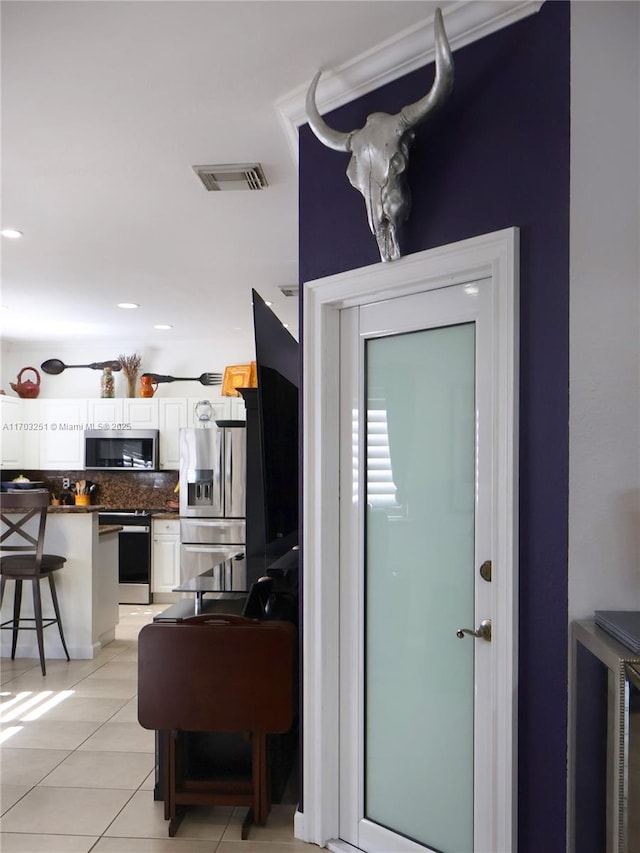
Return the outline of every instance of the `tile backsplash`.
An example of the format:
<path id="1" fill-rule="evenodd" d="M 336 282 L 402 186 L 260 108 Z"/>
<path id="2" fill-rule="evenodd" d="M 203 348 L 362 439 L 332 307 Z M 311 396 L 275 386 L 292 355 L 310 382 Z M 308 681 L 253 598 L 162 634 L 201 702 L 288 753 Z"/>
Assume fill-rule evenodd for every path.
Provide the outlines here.
<path id="1" fill-rule="evenodd" d="M 178 481 L 178 471 L 136 472 L 64 471 L 46 471 L 22 470 L 1 472 L 3 481 L 7 481 L 22 474 L 31 480 L 43 482 L 55 498 L 60 498 L 64 491 L 62 481 L 64 477 L 68 477 L 72 484 L 83 479 L 96 483 L 98 487 L 91 497 L 91 504 L 112 508 L 165 509 L 166 502 L 178 498 L 174 491 Z"/>

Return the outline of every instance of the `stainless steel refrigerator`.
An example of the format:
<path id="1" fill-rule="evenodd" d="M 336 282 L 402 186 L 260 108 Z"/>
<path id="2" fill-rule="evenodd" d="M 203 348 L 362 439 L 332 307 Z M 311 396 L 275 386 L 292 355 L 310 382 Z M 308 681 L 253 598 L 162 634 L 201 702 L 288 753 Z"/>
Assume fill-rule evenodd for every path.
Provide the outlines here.
<path id="1" fill-rule="evenodd" d="M 208 426 L 180 429 L 180 530 L 181 534 L 180 557 L 181 584 L 212 569 L 218 590 L 245 590 L 246 584 L 242 560 L 237 569 L 229 557 L 244 551 L 246 536 L 245 508 L 246 504 L 246 425 L 244 421 L 217 421 Z"/>

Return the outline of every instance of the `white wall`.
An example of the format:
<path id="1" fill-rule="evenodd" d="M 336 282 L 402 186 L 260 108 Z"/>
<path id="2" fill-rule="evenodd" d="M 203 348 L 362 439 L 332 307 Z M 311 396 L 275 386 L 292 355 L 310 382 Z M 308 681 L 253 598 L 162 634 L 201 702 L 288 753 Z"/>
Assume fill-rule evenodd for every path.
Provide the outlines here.
<path id="1" fill-rule="evenodd" d="M 100 341 L 78 344 L 33 344 L 3 341 L 0 374 L 0 387 L 9 395 L 16 396 L 9 383 L 15 382 L 19 371 L 26 366 L 35 367 L 41 374 L 40 398 L 71 397 L 100 397 L 100 372 L 88 369 L 69 369 L 56 376 L 47 375 L 40 370 L 41 362 L 51 358 L 59 358 L 66 364 L 84 364 L 100 361 L 117 359 L 120 354 L 129 355 L 136 353 L 142 356 L 141 372 L 152 372 L 175 376 L 197 377 L 204 372 L 223 372 L 226 365 L 248 363 L 255 359 L 254 342 L 245 336 L 230 336 L 226 339 L 221 339 L 169 342 L 163 347 L 145 347 L 130 341 Z M 158 388 L 157 396 L 198 396 L 204 386 L 197 382 L 178 382 L 164 384 Z M 127 397 L 125 378 L 121 374 L 116 377 L 116 397 Z M 220 385 L 207 389 L 210 397 L 219 395 Z M 34 380 L 34 374 L 29 372 L 22 378 Z"/>
<path id="2" fill-rule="evenodd" d="M 594 609 L 640 610 L 640 92 L 640 4 L 636 2 L 576 2 L 572 3 L 571 180 L 570 371 L 569 603 L 569 620 L 592 616 Z"/>

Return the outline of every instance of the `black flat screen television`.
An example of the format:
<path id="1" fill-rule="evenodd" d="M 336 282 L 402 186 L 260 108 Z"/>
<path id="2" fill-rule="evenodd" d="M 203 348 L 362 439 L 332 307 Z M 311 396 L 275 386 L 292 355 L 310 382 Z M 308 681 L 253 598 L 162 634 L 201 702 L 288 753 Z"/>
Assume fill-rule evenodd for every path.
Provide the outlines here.
<path id="1" fill-rule="evenodd" d="M 297 342 L 254 289 L 253 307 L 258 389 L 258 410 L 262 464 L 264 499 L 265 536 L 267 549 L 272 553 L 279 552 L 278 541 L 289 547 L 297 542 L 299 497 L 299 439 L 298 422 L 299 350 Z"/>

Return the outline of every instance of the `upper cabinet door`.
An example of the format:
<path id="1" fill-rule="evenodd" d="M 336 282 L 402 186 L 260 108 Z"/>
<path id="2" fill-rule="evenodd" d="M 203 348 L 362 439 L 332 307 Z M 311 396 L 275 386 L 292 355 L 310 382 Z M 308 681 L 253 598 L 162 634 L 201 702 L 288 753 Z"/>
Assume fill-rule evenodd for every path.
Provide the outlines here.
<path id="1" fill-rule="evenodd" d="M 196 410 L 198 403 L 207 401 L 211 406 L 211 421 L 229 419 L 227 402 L 229 398 L 215 397 L 207 396 L 205 392 L 201 397 L 191 397 L 187 398 L 188 414 L 187 419 L 188 421 L 187 426 L 192 427 L 197 426 L 199 422 L 198 414 Z"/>
<path id="2" fill-rule="evenodd" d="M 123 420 L 122 400 L 115 398 L 100 398 L 87 400 L 87 428 L 92 429 L 106 429 L 113 428 L 116 423 L 121 424 Z"/>
<path id="3" fill-rule="evenodd" d="M 161 470 L 178 470 L 180 462 L 180 429 L 188 425 L 188 407 L 186 398 L 161 398 L 156 401 L 159 405 L 159 418 L 160 440 L 159 451 Z"/>
<path id="4" fill-rule="evenodd" d="M 40 419 L 45 427 L 40 434 L 40 470 L 80 470 L 84 468 L 84 432 L 87 422 L 87 401 L 83 399 L 41 399 L 40 404 Z"/>
<path id="5" fill-rule="evenodd" d="M 5 469 L 14 469 L 23 467 L 23 442 L 25 434 L 22 411 L 22 402 L 21 398 L 0 395 L 0 426 L 1 430 L 0 445 L 0 468 Z"/>
<path id="6" fill-rule="evenodd" d="M 228 397 L 229 413 L 229 419 L 234 420 L 246 420 L 246 412 L 244 399 L 241 397 Z"/>
<path id="7" fill-rule="evenodd" d="M 158 429 L 158 400 L 153 398 L 149 399 L 127 398 L 102 398 L 87 400 L 87 406 L 88 422 L 96 429 Z"/>
<path id="8" fill-rule="evenodd" d="M 123 408 L 123 423 L 127 425 L 130 424 L 132 429 L 159 429 L 159 401 L 155 398 L 125 398 L 121 401 Z"/>

